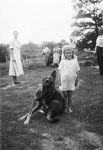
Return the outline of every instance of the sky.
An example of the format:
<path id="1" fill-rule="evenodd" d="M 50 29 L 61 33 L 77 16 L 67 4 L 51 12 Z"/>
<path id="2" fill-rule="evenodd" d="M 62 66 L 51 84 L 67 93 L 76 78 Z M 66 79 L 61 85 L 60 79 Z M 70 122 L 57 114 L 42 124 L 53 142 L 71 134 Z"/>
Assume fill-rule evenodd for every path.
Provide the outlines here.
<path id="1" fill-rule="evenodd" d="M 49 41 L 58 42 L 63 39 L 64 39 L 69 42 L 69 37 L 71 30 L 70 25 L 72 20 L 73 12 L 72 4 L 71 0 L 0 0 L 0 43 L 4 43 L 8 44 L 13 38 L 13 32 L 14 30 L 18 30 L 19 34 L 19 40 L 22 44 L 27 43 L 31 41 L 35 43 L 41 43 L 45 41 L 51 42 Z"/>

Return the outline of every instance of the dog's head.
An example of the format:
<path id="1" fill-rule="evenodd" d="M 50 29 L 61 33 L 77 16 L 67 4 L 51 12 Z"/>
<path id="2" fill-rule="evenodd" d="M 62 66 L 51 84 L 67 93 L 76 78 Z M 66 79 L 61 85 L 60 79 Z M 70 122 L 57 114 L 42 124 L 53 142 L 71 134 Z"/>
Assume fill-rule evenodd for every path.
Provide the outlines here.
<path id="1" fill-rule="evenodd" d="M 47 89 L 55 85 L 56 73 L 56 71 L 54 70 L 49 77 L 44 78 L 43 81 L 43 88 L 46 88 Z"/>
<path id="2" fill-rule="evenodd" d="M 45 96 L 45 103 L 48 104 L 49 104 L 51 98 L 55 92 L 55 83 L 56 75 L 56 71 L 54 70 L 49 77 L 44 78 L 43 81 L 42 91 Z"/>
<path id="3" fill-rule="evenodd" d="M 55 83 L 56 75 L 56 71 L 54 70 L 49 77 L 45 77 L 43 80 L 41 88 L 36 92 L 36 96 L 38 97 L 38 101 L 41 102 L 42 102 L 43 99 L 47 100 L 48 99 L 53 95 L 54 91 Z"/>

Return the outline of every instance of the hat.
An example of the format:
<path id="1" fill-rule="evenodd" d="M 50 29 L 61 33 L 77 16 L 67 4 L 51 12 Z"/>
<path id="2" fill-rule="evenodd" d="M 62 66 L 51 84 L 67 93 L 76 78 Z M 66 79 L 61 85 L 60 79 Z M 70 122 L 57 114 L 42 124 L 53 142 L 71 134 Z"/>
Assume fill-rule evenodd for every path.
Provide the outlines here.
<path id="1" fill-rule="evenodd" d="M 74 47 L 71 45 L 65 45 L 64 47 L 63 45 L 62 51 L 63 53 L 67 51 L 68 50 L 74 51 Z"/>
<path id="2" fill-rule="evenodd" d="M 103 34 L 103 27 L 102 25 L 99 29 L 99 33 Z"/>

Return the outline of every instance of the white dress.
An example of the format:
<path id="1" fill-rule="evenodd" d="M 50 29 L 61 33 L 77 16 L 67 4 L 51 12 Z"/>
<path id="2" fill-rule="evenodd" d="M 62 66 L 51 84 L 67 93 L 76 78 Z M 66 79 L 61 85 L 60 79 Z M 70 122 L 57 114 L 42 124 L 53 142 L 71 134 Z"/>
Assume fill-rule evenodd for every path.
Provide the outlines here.
<path id="1" fill-rule="evenodd" d="M 59 55 L 60 48 L 56 47 L 58 48 L 54 48 L 53 51 L 53 64 L 59 64 L 60 58 L 60 53 Z"/>
<path id="2" fill-rule="evenodd" d="M 44 66 L 47 66 L 48 64 L 49 57 L 50 51 L 51 50 L 47 47 L 42 50 L 42 54 L 44 55 Z"/>
<path id="3" fill-rule="evenodd" d="M 77 59 L 67 60 L 66 58 L 65 60 L 61 60 L 61 61 L 58 68 L 60 72 L 61 83 L 60 90 L 62 91 L 75 90 L 75 82 L 77 75 L 77 73 L 80 69 Z"/>
<path id="4" fill-rule="evenodd" d="M 18 41 L 14 40 L 10 43 L 9 48 L 9 49 L 13 49 L 13 55 L 15 59 L 15 61 L 12 61 L 12 54 L 10 57 L 9 74 L 9 75 L 16 76 L 20 76 L 18 75 L 24 74 L 22 65 L 20 51 L 21 45 Z"/>

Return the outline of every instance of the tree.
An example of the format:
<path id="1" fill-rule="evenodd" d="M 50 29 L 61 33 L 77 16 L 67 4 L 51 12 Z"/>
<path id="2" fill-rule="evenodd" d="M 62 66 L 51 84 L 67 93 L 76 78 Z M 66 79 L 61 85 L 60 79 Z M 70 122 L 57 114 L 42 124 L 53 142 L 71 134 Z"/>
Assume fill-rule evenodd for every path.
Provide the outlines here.
<path id="1" fill-rule="evenodd" d="M 0 62 L 6 62 L 7 61 L 8 53 L 7 48 L 8 50 L 8 45 L 2 44 L 0 44 Z"/>
<path id="2" fill-rule="evenodd" d="M 90 46 L 91 41 L 92 43 L 92 49 L 95 45 L 95 42 L 98 35 L 98 26 L 99 28 L 102 24 L 103 25 L 102 15 L 102 11 L 99 7 L 98 4 L 100 4 L 102 0 L 73 0 L 73 7 L 75 11 L 73 18 L 73 22 L 72 25 L 71 25 L 74 30 L 73 31 L 71 34 L 71 38 L 77 41 L 77 43 L 79 42 L 82 43 L 82 42 L 86 44 L 82 44 L 84 45 L 84 48 Z M 81 45 L 79 44 L 77 44 L 77 45 Z"/>

